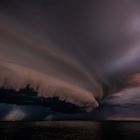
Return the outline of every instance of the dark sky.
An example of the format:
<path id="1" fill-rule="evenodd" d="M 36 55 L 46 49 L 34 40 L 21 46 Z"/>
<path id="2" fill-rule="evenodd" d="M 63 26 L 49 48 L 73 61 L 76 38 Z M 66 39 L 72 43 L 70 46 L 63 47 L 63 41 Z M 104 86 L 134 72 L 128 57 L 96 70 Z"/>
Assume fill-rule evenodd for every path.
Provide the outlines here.
<path id="1" fill-rule="evenodd" d="M 73 103 L 88 106 L 98 106 L 98 100 L 102 100 L 106 92 L 105 89 L 118 93 L 118 90 L 128 77 L 136 73 L 140 73 L 140 40 L 140 1 L 136 0 L 131 1 L 127 0 L 115 1 L 117 0 L 100 0 L 96 1 L 84 0 L 42 0 L 22 1 L 14 0 L 8 1 L 0 1 L 0 80 L 0 86 L 7 88 L 12 88 L 18 90 L 29 85 L 35 90 L 37 90 L 38 94 L 44 97 L 49 96 L 56 96 Z M 133 92 L 137 94 L 127 94 L 127 96 L 120 96 L 124 99 L 128 101 L 128 104 L 139 103 L 139 100 L 134 100 L 139 97 L 139 88 L 137 93 L 134 88 Z M 118 101 L 126 103 L 120 98 L 117 100 L 113 100 L 113 103 L 121 104 Z M 121 91 L 122 94 L 125 91 Z"/>

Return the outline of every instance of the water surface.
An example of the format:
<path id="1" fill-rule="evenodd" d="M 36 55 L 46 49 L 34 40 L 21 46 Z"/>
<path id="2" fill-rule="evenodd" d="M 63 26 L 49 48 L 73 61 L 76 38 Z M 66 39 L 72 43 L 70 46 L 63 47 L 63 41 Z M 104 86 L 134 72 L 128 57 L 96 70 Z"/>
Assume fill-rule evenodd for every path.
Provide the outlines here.
<path id="1" fill-rule="evenodd" d="M 74 139 L 79 140 L 101 140 L 110 139 L 110 138 L 114 140 L 117 139 L 122 140 L 120 139 L 127 140 L 125 139 L 139 140 L 140 138 L 140 132 L 139 134 L 140 126 L 140 122 L 100 122 L 80 121 L 56 121 L 54 122 L 19 122 L 21 123 L 10 122 L 4 123 L 6 122 L 1 122 L 0 127 L 0 133 L 1 131 L 0 139 L 4 140 L 7 139 L 12 139 L 17 140 L 22 139 L 26 140 L 30 139 L 37 140 L 70 140 Z"/>

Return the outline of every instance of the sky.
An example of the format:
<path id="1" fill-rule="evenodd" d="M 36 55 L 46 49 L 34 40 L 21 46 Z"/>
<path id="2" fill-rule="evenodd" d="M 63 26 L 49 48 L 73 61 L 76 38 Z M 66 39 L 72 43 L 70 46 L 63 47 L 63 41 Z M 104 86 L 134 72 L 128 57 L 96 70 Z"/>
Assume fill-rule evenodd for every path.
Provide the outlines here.
<path id="1" fill-rule="evenodd" d="M 89 119 L 97 118 L 105 119 L 112 118 L 112 114 L 118 118 L 122 115 L 126 118 L 130 116 L 139 118 L 140 112 L 135 111 L 139 106 L 139 88 L 140 84 L 136 82 L 136 86 L 124 86 L 130 76 L 140 73 L 140 49 L 139 45 L 140 29 L 140 2 L 136 0 L 132 1 L 127 0 L 117 1 L 108 0 L 104 2 L 102 1 L 94 1 L 74 0 L 76 1 L 52 0 L 31 1 L 23 2 L 15 0 L 11 1 L 1 1 L 0 4 L 0 88 L 0 97 L 1 104 L 0 111 L 0 118 L 7 120 L 13 119 L 16 120 L 39 118 L 37 119 L 47 118 L 48 114 L 50 114 L 49 119 L 53 118 L 55 114 L 53 110 L 49 111 L 50 107 L 45 106 L 39 103 L 36 108 L 33 103 L 38 101 L 42 97 L 43 99 L 57 97 L 60 101 L 72 104 L 81 108 L 90 113 L 86 115 L 77 114 L 74 117 Z M 37 99 L 31 99 L 31 105 L 24 103 L 33 96 L 27 94 L 27 98 L 23 98 L 23 104 L 19 104 L 16 100 L 18 100 L 15 96 L 21 92 L 21 90 L 26 89 L 27 86 L 33 90 Z M 129 115 L 127 108 L 133 108 Z M 67 119 L 65 115 L 58 111 L 58 116 L 64 115 Z M 3 93 L 9 94 L 5 97 L 3 97 Z M 27 117 L 28 113 L 33 115 L 31 117 Z M 61 108 L 67 108 L 66 104 Z M 13 98 L 15 99 L 12 103 L 10 102 Z M 136 79 L 140 82 L 140 77 Z M 112 94 L 117 96 L 110 97 Z M 119 109 L 115 110 L 117 105 Z M 29 92 L 28 88 L 25 92 Z M 38 110 L 37 114 L 34 110 Z M 68 118 L 72 118 L 71 114 Z"/>

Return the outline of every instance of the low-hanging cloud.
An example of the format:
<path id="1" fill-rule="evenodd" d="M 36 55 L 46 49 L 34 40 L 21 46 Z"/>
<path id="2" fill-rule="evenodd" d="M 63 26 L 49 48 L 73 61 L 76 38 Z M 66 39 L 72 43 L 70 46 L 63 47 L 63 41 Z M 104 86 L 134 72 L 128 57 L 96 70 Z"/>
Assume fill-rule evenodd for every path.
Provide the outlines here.
<path id="1" fill-rule="evenodd" d="M 41 38 L 39 34 L 33 33 L 35 31 L 31 31 L 26 27 L 22 26 L 15 21 L 9 17 L 3 15 L 1 16 L 2 21 L 0 25 L 2 31 L 1 34 L 3 36 L 0 41 L 1 46 L 0 59 L 0 86 L 6 89 L 12 89 L 19 90 L 24 88 L 28 86 L 38 92 L 38 96 L 49 97 L 58 97 L 60 100 L 72 103 L 82 107 L 89 108 L 97 107 L 98 103 L 95 98 L 101 98 L 103 94 L 101 87 L 90 74 L 75 58 L 67 56 L 61 49 L 50 45 L 46 40 Z"/>

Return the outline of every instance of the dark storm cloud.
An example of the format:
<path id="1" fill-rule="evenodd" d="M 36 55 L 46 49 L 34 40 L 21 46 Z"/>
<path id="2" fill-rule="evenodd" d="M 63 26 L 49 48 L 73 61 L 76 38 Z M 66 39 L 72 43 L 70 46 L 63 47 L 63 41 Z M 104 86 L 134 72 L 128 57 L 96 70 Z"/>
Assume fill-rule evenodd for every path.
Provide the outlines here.
<path id="1" fill-rule="evenodd" d="M 76 104 L 80 106 L 86 106 L 89 108 L 99 106 L 95 99 L 94 95 L 100 98 L 102 94 L 101 88 L 88 71 L 76 58 L 78 57 L 75 53 L 74 47 L 69 48 L 71 46 L 64 47 L 63 41 L 67 43 L 67 39 L 58 38 L 62 35 L 66 34 L 66 38 L 69 38 L 65 31 L 66 27 L 65 28 L 62 17 L 65 15 L 64 19 L 69 18 L 63 12 L 66 10 L 67 14 L 69 10 L 62 7 L 63 11 L 61 11 L 61 7 L 64 3 L 57 4 L 59 5 L 51 4 L 49 5 L 45 4 L 46 6 L 42 8 L 42 4 L 37 5 L 33 5 L 30 3 L 20 3 L 16 3 L 11 5 L 7 4 L 8 8 L 4 7 L 1 13 L 0 18 L 2 19 L 0 23 L 1 31 L 1 36 L 0 40 L 1 46 L 1 53 L 0 57 L 1 61 L 1 86 L 4 86 L 6 88 L 13 88 L 17 90 L 23 88 L 27 85 L 30 85 L 33 89 L 38 91 L 39 95 L 49 97 L 58 96 L 61 100 L 65 100 Z M 54 42 L 50 41 L 49 37 L 50 35 L 56 33 Z M 59 41 L 57 46 L 55 40 L 62 41 L 62 47 Z M 60 20 L 62 24 L 64 25 L 60 25 Z M 52 10 L 56 7 L 55 11 Z M 55 18 L 58 16 L 60 19 Z M 71 52 L 67 51 L 70 49 Z M 48 18 L 52 17 L 52 19 Z M 5 83 L 5 79 L 7 80 Z M 49 8 L 52 7 L 52 9 Z"/>

